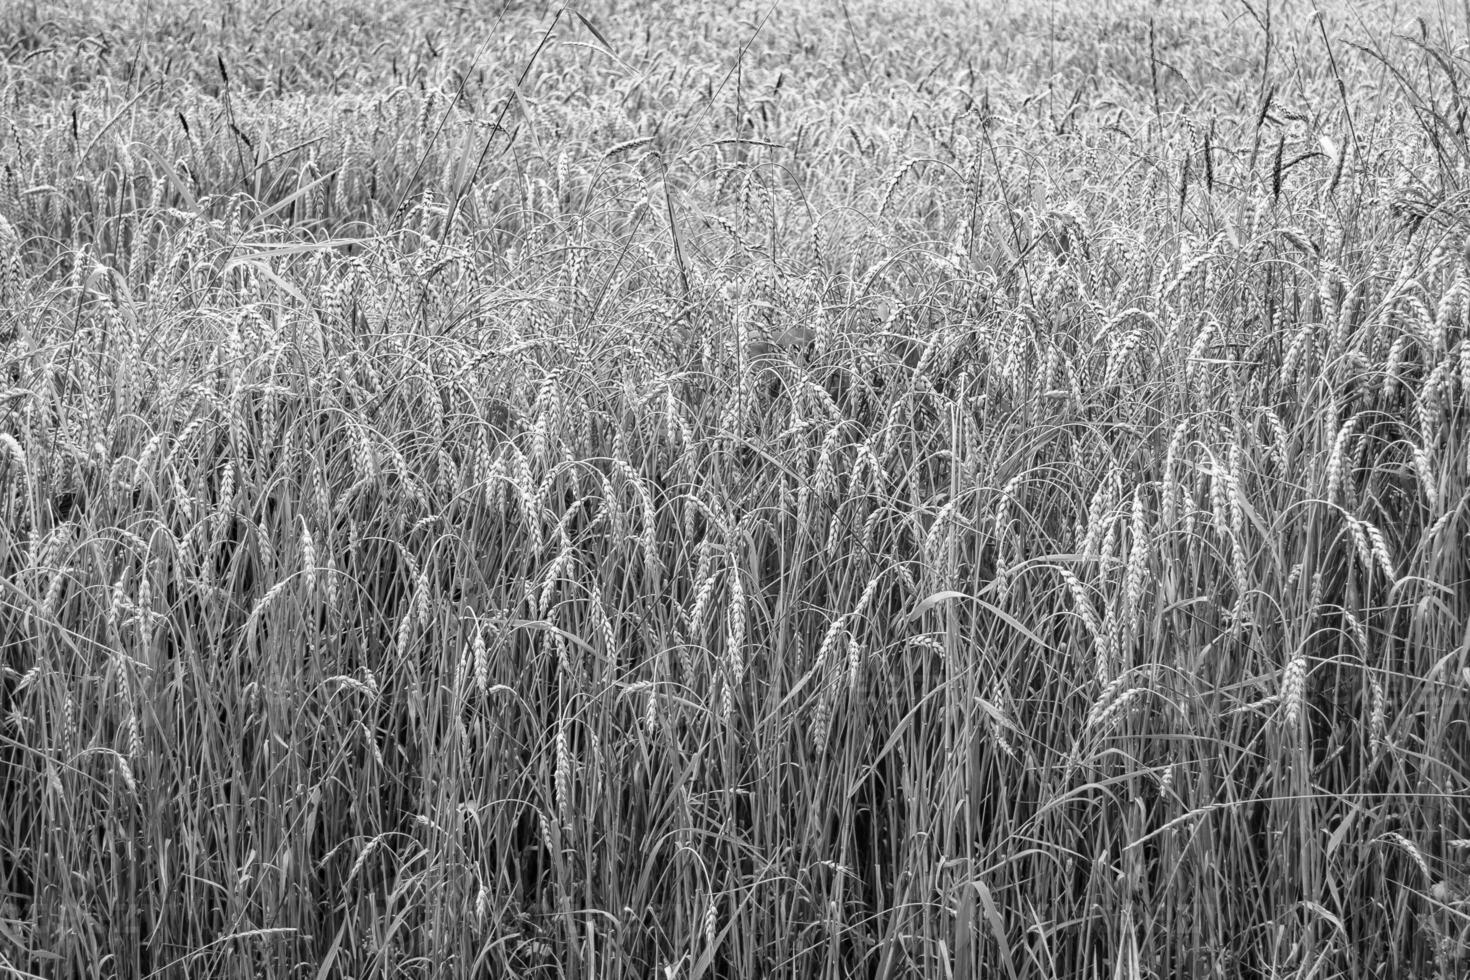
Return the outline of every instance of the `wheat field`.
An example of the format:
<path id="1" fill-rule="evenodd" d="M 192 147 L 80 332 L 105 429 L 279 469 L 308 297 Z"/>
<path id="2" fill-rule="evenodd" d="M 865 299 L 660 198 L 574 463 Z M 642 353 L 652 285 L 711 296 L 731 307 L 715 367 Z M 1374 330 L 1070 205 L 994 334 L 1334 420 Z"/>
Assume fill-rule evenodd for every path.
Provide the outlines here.
<path id="1" fill-rule="evenodd" d="M 1179 4 L 834 0 L 250 4 L 9 0 L 0 18 L 0 969 L 15 977 L 1042 980 L 1464 978 L 1470 965 L 1470 7 L 1279 0 Z"/>

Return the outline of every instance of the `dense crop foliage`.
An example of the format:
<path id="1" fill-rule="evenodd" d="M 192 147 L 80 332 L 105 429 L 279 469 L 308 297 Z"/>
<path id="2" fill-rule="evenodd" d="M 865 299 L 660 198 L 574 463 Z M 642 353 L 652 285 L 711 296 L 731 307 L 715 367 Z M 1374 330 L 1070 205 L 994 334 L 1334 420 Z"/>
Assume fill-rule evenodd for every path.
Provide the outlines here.
<path id="1" fill-rule="evenodd" d="M 1470 963 L 1470 260 L 1467 15 L 1428 4 L 1425 20 L 1361 5 L 1085 3 L 582 3 L 68 4 L 0 3 L 0 970 L 43 976 L 800 977 L 1461 977 Z"/>

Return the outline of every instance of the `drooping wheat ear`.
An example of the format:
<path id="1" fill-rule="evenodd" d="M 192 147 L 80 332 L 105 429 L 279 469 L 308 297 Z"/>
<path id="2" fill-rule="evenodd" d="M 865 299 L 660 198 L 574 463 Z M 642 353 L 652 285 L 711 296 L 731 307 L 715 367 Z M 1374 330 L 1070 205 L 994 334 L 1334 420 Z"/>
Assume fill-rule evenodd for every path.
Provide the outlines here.
<path id="1" fill-rule="evenodd" d="M 818 649 L 817 658 L 817 663 L 824 668 L 831 662 L 829 658 L 836 649 L 845 632 L 846 615 L 840 615 L 831 622 Z"/>
<path id="2" fill-rule="evenodd" d="M 853 617 L 861 617 L 866 613 L 876 594 L 882 576 L 882 572 L 875 572 L 867 582 L 852 613 Z"/>
<path id="3" fill-rule="evenodd" d="M 1307 662 L 1303 654 L 1299 653 L 1288 662 L 1283 672 L 1280 696 L 1284 711 L 1284 726 L 1288 732 L 1295 732 L 1300 717 L 1304 694 Z"/>
<path id="4" fill-rule="evenodd" d="M 113 758 L 120 778 L 129 794 L 136 798 L 138 791 L 134 774 L 126 756 L 121 753 L 113 752 Z"/>
<path id="5" fill-rule="evenodd" d="M 1106 521 L 1104 516 L 1115 500 L 1115 483 L 1121 472 L 1116 463 L 1111 465 L 1107 474 L 1099 484 L 1090 503 L 1087 514 L 1087 525 L 1080 551 L 1084 559 L 1097 556 L 1096 553 L 1103 530 L 1104 523 L 1111 525 L 1112 521 Z"/>
<path id="6" fill-rule="evenodd" d="M 1371 683 L 1372 691 L 1369 730 L 1370 762 L 1376 764 L 1381 757 L 1386 742 L 1386 699 L 1384 689 L 1378 679 L 1374 678 Z"/>
<path id="7" fill-rule="evenodd" d="M 163 432 L 159 431 L 150 438 L 136 462 L 132 479 L 126 488 L 130 490 L 135 490 L 141 487 L 145 477 L 152 466 L 159 452 L 163 437 Z"/>
<path id="8" fill-rule="evenodd" d="M 1161 503 L 1161 520 L 1165 529 L 1172 528 L 1177 516 L 1177 510 L 1180 492 L 1182 488 L 1176 472 L 1178 461 L 1190 423 L 1186 420 L 1178 423 L 1172 434 L 1166 451 L 1163 476 L 1163 491 Z"/>
<path id="9" fill-rule="evenodd" d="M 1232 569 L 1238 596 L 1244 596 L 1249 590 L 1248 570 L 1245 553 L 1245 502 L 1241 478 L 1243 458 L 1243 452 L 1238 440 L 1232 440 L 1225 477 L 1230 518 Z"/>
<path id="10" fill-rule="evenodd" d="M 1346 521 L 1360 561 L 1365 571 L 1371 575 L 1374 565 L 1374 561 L 1369 540 L 1364 530 L 1364 523 L 1348 514 Z"/>
<path id="11" fill-rule="evenodd" d="M 475 900 L 474 913 L 476 921 L 480 926 L 488 926 L 491 909 L 491 893 L 489 887 L 483 883 L 480 883 Z"/>
<path id="12" fill-rule="evenodd" d="M 820 660 L 817 666 L 819 672 L 818 689 L 808 728 L 808 736 L 811 740 L 815 755 L 819 758 L 824 755 L 828 739 L 832 712 L 832 697 L 830 680 L 825 666 Z"/>
<path id="13" fill-rule="evenodd" d="M 1125 618 L 1129 624 L 1135 623 L 1138 615 L 1151 543 L 1145 520 L 1145 511 L 1141 491 L 1135 488 L 1131 518 L 1131 546 L 1125 580 L 1126 613 Z"/>
<path id="14" fill-rule="evenodd" d="M 690 636 L 696 638 L 700 636 L 709 604 L 711 600 L 718 577 L 718 571 L 710 570 L 703 578 L 696 592 L 696 598 L 688 617 Z"/>
<path id="15" fill-rule="evenodd" d="M 42 600 L 40 615 L 42 620 L 49 620 L 57 609 L 62 597 L 71 570 L 68 566 L 55 569 L 51 575 L 49 583 Z"/>
<path id="16" fill-rule="evenodd" d="M 660 715 L 659 697 L 656 690 L 650 687 L 648 691 L 643 718 L 643 727 L 645 734 L 651 737 L 657 732 Z"/>
<path id="17" fill-rule="evenodd" d="M 362 870 L 380 842 L 381 837 L 372 837 L 365 845 L 353 864 L 346 879 L 348 883 L 352 882 Z"/>
<path id="18" fill-rule="evenodd" d="M 1383 834 L 1379 839 L 1388 841 L 1396 845 L 1407 853 L 1422 875 L 1425 883 L 1433 882 L 1434 878 L 1430 871 L 1426 861 L 1421 852 L 1415 843 L 1396 832 L 1390 831 Z"/>
<path id="19" fill-rule="evenodd" d="M 1372 557 L 1379 567 L 1390 585 L 1397 581 L 1397 577 L 1384 536 L 1378 528 L 1370 522 L 1364 520 L 1360 522 L 1364 533 L 1368 540 Z"/>
<path id="20" fill-rule="evenodd" d="M 1267 408 L 1262 412 L 1272 433 L 1272 441 L 1269 451 L 1278 468 L 1285 469 L 1287 462 L 1286 450 L 1290 439 L 1289 433 L 1282 418 L 1273 409 Z"/>
<path id="21" fill-rule="evenodd" d="M 742 681 L 745 670 L 744 646 L 747 622 L 747 611 L 742 579 L 738 568 L 732 570 L 730 578 L 730 596 L 727 611 L 727 632 L 726 641 L 733 681 L 736 685 Z"/>
<path id="22" fill-rule="evenodd" d="M 1009 687 L 1003 675 L 999 675 L 993 680 L 989 693 L 989 700 L 992 710 L 987 710 L 987 726 L 992 743 L 1006 755 L 1014 760 L 1019 758 L 1006 735 L 1007 727 L 1013 727 L 1014 706 Z"/>
<path id="23" fill-rule="evenodd" d="M 1187 385 L 1192 389 L 1195 384 L 1201 370 L 1205 351 L 1217 326 L 1217 322 L 1214 317 L 1210 315 L 1188 350 L 1185 376 Z"/>
<path id="24" fill-rule="evenodd" d="M 558 726 L 555 741 L 555 762 L 554 783 L 555 801 L 559 820 L 564 824 L 568 822 L 570 802 L 571 758 L 567 734 L 568 722 L 564 717 Z"/>
<path id="25" fill-rule="evenodd" d="M 218 537 L 223 535 L 233 510 L 233 502 L 235 490 L 236 470 L 233 460 L 226 460 L 222 470 L 220 485 L 212 525 L 214 534 Z"/>
<path id="26" fill-rule="evenodd" d="M 861 689 L 863 658 L 863 647 L 852 634 L 848 632 L 847 641 L 847 685 L 850 694 L 857 694 Z"/>
<path id="27" fill-rule="evenodd" d="M 1125 627 L 1117 618 L 1119 600 L 1115 597 L 1109 601 L 1109 605 L 1100 627 L 1101 640 L 1094 646 L 1094 669 L 1098 683 L 1106 685 L 1114 678 L 1114 664 L 1118 661 L 1121 644 L 1120 634 Z"/>
<path id="28" fill-rule="evenodd" d="M 299 515 L 301 527 L 301 544 L 303 568 L 305 573 L 306 587 L 308 594 L 314 594 L 316 590 L 317 573 L 316 552 L 314 541 L 304 515 Z"/>
<path id="29" fill-rule="evenodd" d="M 416 617 L 413 603 L 400 619 L 395 635 L 395 652 L 400 660 L 404 659 L 410 647 L 413 637 L 413 629 Z M 283 580 L 281 584 L 284 585 L 287 580 Z M 267 599 L 272 598 L 269 593 Z M 277 590 L 273 588 L 272 593 Z M 261 605 L 265 605 L 264 600 Z"/>
<path id="30" fill-rule="evenodd" d="M 1084 723 L 1084 729 L 1089 730 L 1105 729 L 1111 725 L 1137 696 L 1145 692 L 1146 688 L 1127 686 L 1136 679 L 1126 671 L 1121 673 L 1104 686 L 1090 708 Z"/>
<path id="31" fill-rule="evenodd" d="M 1435 468 L 1432 463 L 1428 450 L 1415 445 L 1412 449 L 1413 464 L 1423 493 L 1430 511 L 1436 513 L 1439 509 L 1439 487 Z"/>
<path id="32" fill-rule="evenodd" d="M 1229 542 L 1231 496 L 1229 492 L 1229 475 L 1228 466 L 1212 454 L 1209 470 L 1209 494 L 1212 523 L 1217 537 L 1222 541 Z"/>
<path id="33" fill-rule="evenodd" d="M 1347 445 L 1361 417 L 1360 413 L 1351 417 L 1341 428 L 1336 435 L 1329 459 L 1326 477 L 1327 483 L 1327 498 L 1329 503 L 1336 503 L 1342 488 L 1344 478 L 1345 460 Z"/>
<path id="34" fill-rule="evenodd" d="M 0 214 L 0 302 L 18 306 L 20 288 L 20 237 L 4 214 Z"/>
<path id="35" fill-rule="evenodd" d="M 1298 370 L 1302 367 L 1307 354 L 1312 348 L 1316 324 L 1308 320 L 1300 325 L 1291 340 L 1283 357 L 1280 377 L 1288 383 L 1295 383 Z"/>
<path id="36" fill-rule="evenodd" d="M 717 898 L 711 893 L 706 907 L 703 919 L 703 931 L 706 943 L 711 950 L 714 948 L 717 936 L 718 915 Z"/>
<path id="37" fill-rule="evenodd" d="M 23 480 L 29 481 L 29 469 L 27 455 L 16 438 L 9 432 L 0 432 L 0 446 L 7 450 L 18 466 L 21 472 Z"/>
<path id="38" fill-rule="evenodd" d="M 379 475 L 379 466 L 376 453 L 366 427 L 354 424 L 354 450 L 352 458 L 355 478 L 358 482 L 376 481 Z"/>
<path id="39" fill-rule="evenodd" d="M 1282 594 L 1290 594 L 1296 591 L 1301 584 L 1304 566 L 1302 561 L 1297 561 L 1291 567 L 1288 574 Z"/>
<path id="40" fill-rule="evenodd" d="M 551 609 L 551 601 L 560 582 L 567 574 L 572 565 L 574 554 L 572 541 L 563 527 L 560 534 L 561 540 L 558 552 L 547 569 L 544 582 L 539 597 L 538 608 L 544 613 Z"/>
<path id="41" fill-rule="evenodd" d="M 1082 619 L 1085 626 L 1095 642 L 1100 641 L 1100 627 L 1096 613 L 1082 583 L 1071 571 L 1063 568 L 1058 570 L 1060 575 L 1066 584 L 1073 597 L 1075 613 Z"/>
<path id="42" fill-rule="evenodd" d="M 489 670 L 488 653 L 482 624 L 477 619 L 471 628 L 473 632 L 471 648 L 474 678 L 476 687 L 482 697 L 487 694 L 489 686 Z"/>
<path id="43" fill-rule="evenodd" d="M 812 481 L 813 490 L 822 500 L 829 500 L 837 490 L 837 483 L 834 465 L 834 456 L 838 439 L 843 427 L 839 424 L 831 427 L 824 439 L 819 452 L 818 462 Z"/>
<path id="44" fill-rule="evenodd" d="M 946 503 L 936 516 L 924 542 L 923 552 L 926 566 L 935 569 L 946 569 L 949 556 L 949 549 L 940 550 L 951 539 L 946 539 L 945 535 L 951 525 L 954 514 L 964 499 L 958 497 Z"/>
<path id="45" fill-rule="evenodd" d="M 1016 494 L 1024 478 L 1024 474 L 1019 474 L 1007 482 L 1000 492 L 996 504 L 994 515 L 994 536 L 997 544 L 1003 543 L 1011 529 L 1011 509 L 1016 500 Z"/>
<path id="46" fill-rule="evenodd" d="M 909 157 L 905 159 L 890 178 L 881 197 L 877 213 L 881 216 L 890 202 L 900 182 L 915 165 L 920 162 L 918 158 Z"/>
<path id="47" fill-rule="evenodd" d="M 114 668 L 117 674 L 125 716 L 125 722 L 128 735 L 128 754 L 133 759 L 143 759 L 143 749 L 137 704 L 130 675 L 130 665 L 126 657 L 119 653 L 113 656 Z"/>

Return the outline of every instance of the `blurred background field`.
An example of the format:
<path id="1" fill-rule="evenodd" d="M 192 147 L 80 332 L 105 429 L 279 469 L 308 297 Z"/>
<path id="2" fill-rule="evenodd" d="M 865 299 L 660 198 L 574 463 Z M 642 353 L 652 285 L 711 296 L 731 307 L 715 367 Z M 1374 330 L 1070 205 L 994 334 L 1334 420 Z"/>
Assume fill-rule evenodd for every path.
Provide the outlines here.
<path id="1" fill-rule="evenodd" d="M 583 3 L 63 4 L 11 0 L 0 16 L 0 967 L 19 976 L 868 978 L 1461 978 L 1470 967 L 1470 336 L 1470 8 L 1445 4 L 1188 3 Z"/>

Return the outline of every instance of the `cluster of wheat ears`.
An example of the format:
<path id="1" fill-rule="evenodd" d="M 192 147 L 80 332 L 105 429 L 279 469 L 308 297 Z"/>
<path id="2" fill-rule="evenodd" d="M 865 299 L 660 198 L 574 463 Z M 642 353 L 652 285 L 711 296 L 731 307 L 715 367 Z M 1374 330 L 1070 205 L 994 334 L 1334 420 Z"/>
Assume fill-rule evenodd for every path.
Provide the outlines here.
<path id="1" fill-rule="evenodd" d="M 1059 22 L 1054 5 L 750 4 L 419 5 L 390 0 L 248 10 L 223 1 L 194 8 L 124 2 L 100 17 L 48 2 L 3 7 L 0 38 L 0 971 L 18 976 L 870 978 L 1461 977 L 1470 965 L 1470 332 L 1466 25 L 1458 13 L 1418 22 L 1265 1 L 1235 9 L 1098 3 Z"/>

